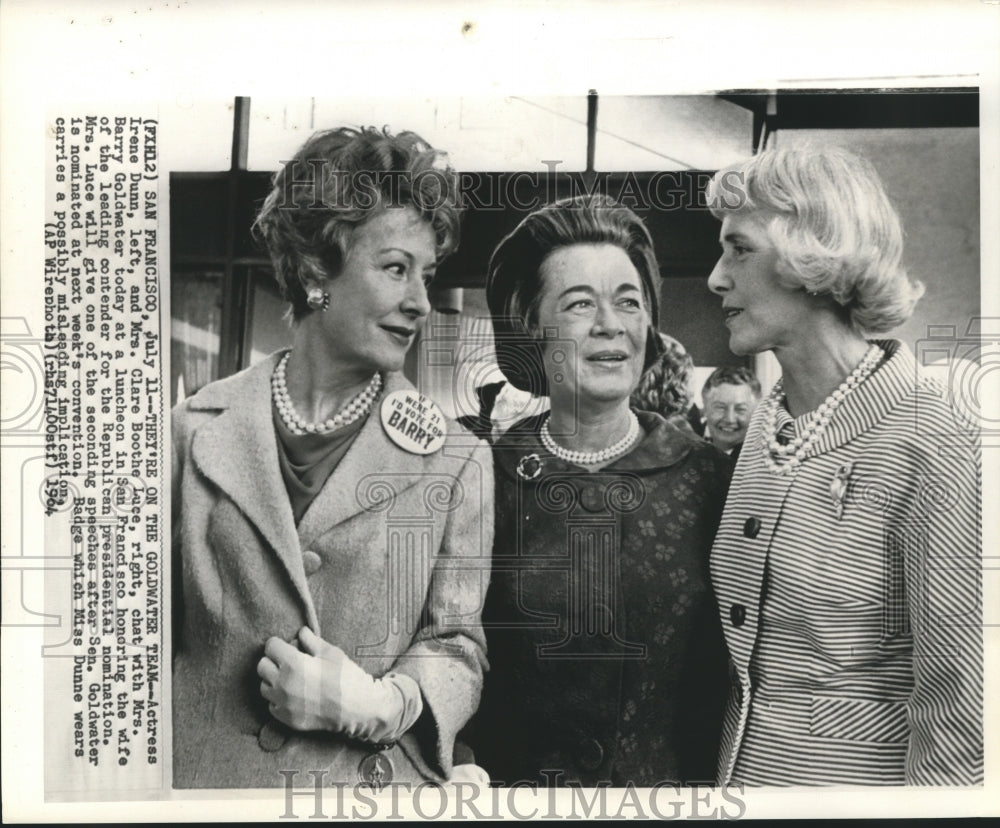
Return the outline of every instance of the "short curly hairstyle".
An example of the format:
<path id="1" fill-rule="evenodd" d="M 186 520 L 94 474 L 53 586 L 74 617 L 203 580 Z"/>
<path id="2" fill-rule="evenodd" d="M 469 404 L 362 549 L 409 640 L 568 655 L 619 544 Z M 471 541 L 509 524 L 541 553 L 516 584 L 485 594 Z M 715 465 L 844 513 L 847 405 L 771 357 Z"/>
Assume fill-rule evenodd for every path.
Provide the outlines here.
<path id="1" fill-rule="evenodd" d="M 458 247 L 462 206 L 457 175 L 448 163 L 446 154 L 433 148 L 414 132 L 392 133 L 372 127 L 357 129 L 345 127 L 315 133 L 273 178 L 272 187 L 254 223 L 254 235 L 267 246 L 283 298 L 291 304 L 293 319 L 298 320 L 311 311 L 306 301 L 307 282 L 335 278 L 346 260 L 353 230 L 385 208 L 412 207 L 433 227 L 439 263 Z"/>
<path id="2" fill-rule="evenodd" d="M 809 146 L 770 149 L 715 174 L 708 186 L 707 196 L 711 213 L 720 220 L 730 213 L 761 213 L 778 253 L 778 272 L 790 285 L 803 287 L 811 293 L 829 294 L 842 309 L 847 322 L 860 333 L 884 333 L 907 321 L 924 290 L 922 283 L 910 281 L 902 264 L 903 234 L 900 220 L 874 167 L 865 159 L 838 146 Z"/>
<path id="3" fill-rule="evenodd" d="M 547 396 L 549 392 L 542 356 L 542 340 L 535 331 L 543 284 L 541 268 L 546 258 L 557 249 L 579 244 L 613 244 L 626 253 L 638 272 L 651 325 L 647 332 L 646 367 L 660 355 L 661 344 L 657 335 L 658 303 L 656 280 L 659 275 L 652 239 L 643 222 L 633 211 L 602 194 L 564 199 L 542 207 L 529 215 L 497 246 L 489 262 L 487 277 L 487 301 L 493 321 L 496 354 L 499 368 L 513 386 L 536 396 Z"/>
<path id="4" fill-rule="evenodd" d="M 659 413 L 666 418 L 678 414 L 686 417 L 693 404 L 693 387 L 694 361 L 681 343 L 672 337 L 660 332 L 659 336 L 663 347 L 663 353 L 644 373 L 630 399 L 631 407 Z"/>

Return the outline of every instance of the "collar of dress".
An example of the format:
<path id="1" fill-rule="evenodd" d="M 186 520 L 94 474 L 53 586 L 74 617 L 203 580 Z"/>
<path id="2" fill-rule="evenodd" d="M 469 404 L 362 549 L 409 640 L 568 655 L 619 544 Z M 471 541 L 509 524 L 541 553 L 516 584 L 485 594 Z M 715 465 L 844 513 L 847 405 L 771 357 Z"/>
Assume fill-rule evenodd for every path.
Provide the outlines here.
<path id="1" fill-rule="evenodd" d="M 870 340 L 884 351 L 884 360 L 868 378 L 847 395 L 834 414 L 820 439 L 807 456 L 822 454 L 838 448 L 875 427 L 908 395 L 926 381 L 910 349 L 898 340 Z M 763 452 L 767 450 L 763 424 L 765 405 L 760 405 L 754 413 L 752 426 L 748 431 L 747 442 L 754 441 Z M 776 429 L 780 430 L 788 422 L 792 422 L 796 434 L 801 433 L 811 414 L 793 419 L 784 406 L 779 406 L 776 418 Z"/>
<path id="2" fill-rule="evenodd" d="M 659 414 L 643 411 L 635 411 L 646 436 L 630 451 L 596 473 L 617 472 L 648 473 L 672 466 L 684 459 L 700 441 L 693 433 L 689 433 L 668 422 Z M 540 474 L 532 482 L 537 482 L 553 474 L 580 474 L 582 468 L 552 455 L 544 447 L 538 434 L 547 412 L 521 421 L 508 430 L 494 446 L 494 460 L 497 467 L 507 476 L 514 480 L 524 480 L 517 472 L 518 466 L 525 457 L 536 454 L 541 462 Z"/>
<path id="3" fill-rule="evenodd" d="M 413 387 L 399 372 L 386 373 L 382 395 L 351 447 L 300 521 L 296 529 L 279 467 L 271 404 L 270 377 L 282 353 L 278 352 L 240 373 L 205 387 L 185 402 L 191 410 L 217 411 L 218 416 L 199 426 L 193 438 L 192 454 L 195 464 L 244 511 L 276 549 L 291 549 L 308 543 L 331 526 L 344 521 L 368 507 L 367 496 L 378 494 L 377 487 L 358 488 L 365 481 L 390 478 L 396 494 L 424 479 L 425 475 L 439 466 L 443 452 L 425 456 L 408 453 L 398 448 L 386 435 L 380 421 L 379 407 L 388 393 Z"/>

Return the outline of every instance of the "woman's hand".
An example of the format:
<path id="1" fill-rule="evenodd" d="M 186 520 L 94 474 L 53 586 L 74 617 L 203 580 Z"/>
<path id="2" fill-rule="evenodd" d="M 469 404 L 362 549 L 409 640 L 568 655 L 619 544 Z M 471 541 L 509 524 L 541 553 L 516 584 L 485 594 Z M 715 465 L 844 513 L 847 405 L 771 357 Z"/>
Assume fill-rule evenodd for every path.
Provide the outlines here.
<path id="1" fill-rule="evenodd" d="M 460 764 L 454 766 L 452 773 L 448 778 L 448 782 L 455 784 L 459 783 L 472 784 L 482 787 L 486 787 L 490 785 L 490 778 L 488 772 L 482 767 L 475 764 Z"/>
<path id="2" fill-rule="evenodd" d="M 418 718 L 422 709 L 421 693 L 415 682 L 407 676 L 390 674 L 381 679 L 375 679 L 355 663 L 338 647 L 320 638 L 308 627 L 303 627 L 298 636 L 299 649 L 277 637 L 270 638 L 266 643 L 264 656 L 258 664 L 257 671 L 262 680 L 260 690 L 274 718 L 297 730 L 325 730 L 342 733 L 352 738 L 373 742 L 392 742 L 399 738 Z"/>

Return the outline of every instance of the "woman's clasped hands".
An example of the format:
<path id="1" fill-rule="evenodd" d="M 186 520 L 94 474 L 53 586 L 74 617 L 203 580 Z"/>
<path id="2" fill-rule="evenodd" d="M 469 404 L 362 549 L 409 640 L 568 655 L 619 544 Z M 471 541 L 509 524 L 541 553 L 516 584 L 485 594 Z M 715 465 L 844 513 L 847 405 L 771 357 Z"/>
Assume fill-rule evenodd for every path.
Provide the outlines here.
<path id="1" fill-rule="evenodd" d="M 302 731 L 324 730 L 344 734 L 351 738 L 374 743 L 393 743 L 419 719 L 423 706 L 419 686 L 408 676 L 391 672 L 380 678 L 375 678 L 353 661 L 342 649 L 322 639 L 308 627 L 302 627 L 297 636 L 298 647 L 277 637 L 270 637 L 256 670 L 261 679 L 260 691 L 275 718 L 292 728 Z"/>

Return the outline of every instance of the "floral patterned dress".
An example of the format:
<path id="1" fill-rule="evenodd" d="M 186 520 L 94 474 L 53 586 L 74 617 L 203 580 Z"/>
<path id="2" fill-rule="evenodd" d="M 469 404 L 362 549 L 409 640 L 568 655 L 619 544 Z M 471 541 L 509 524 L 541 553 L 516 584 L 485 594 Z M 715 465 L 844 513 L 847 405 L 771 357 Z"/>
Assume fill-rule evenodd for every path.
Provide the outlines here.
<path id="1" fill-rule="evenodd" d="M 593 474 L 546 453 L 537 434 L 542 420 L 534 417 L 514 427 L 494 447 L 497 513 L 492 580 L 484 615 L 491 668 L 472 736 L 476 758 L 497 782 L 528 780 L 555 785 L 569 782 L 653 785 L 659 782 L 709 782 L 713 779 L 728 680 L 725 647 L 709 575 L 709 552 L 722 510 L 731 471 L 729 458 L 655 414 L 637 412 L 646 435 L 631 452 Z"/>

